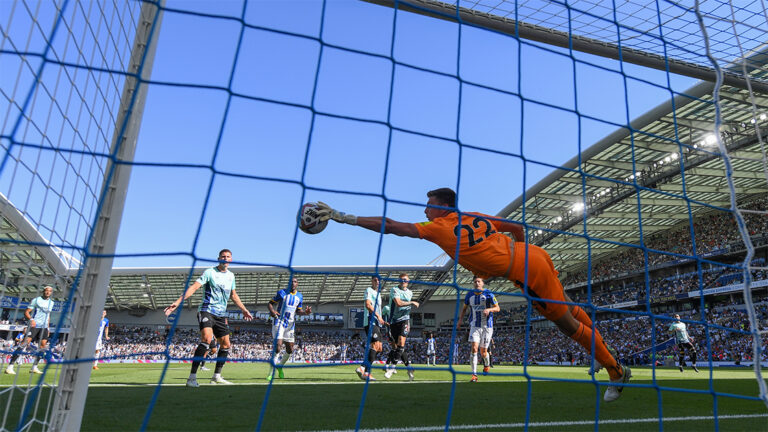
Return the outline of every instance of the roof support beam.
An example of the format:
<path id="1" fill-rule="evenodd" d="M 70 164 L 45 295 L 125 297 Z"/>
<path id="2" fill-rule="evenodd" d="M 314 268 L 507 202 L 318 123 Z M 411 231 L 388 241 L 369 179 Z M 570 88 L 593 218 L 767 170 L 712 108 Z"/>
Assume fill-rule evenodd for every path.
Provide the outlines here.
<path id="1" fill-rule="evenodd" d="M 643 166 L 642 164 L 637 164 L 633 165 L 631 162 L 617 161 L 605 160 L 594 158 L 584 162 L 585 164 L 589 164 L 618 169 L 625 170 L 629 172 L 633 172 L 635 170 L 642 170 Z"/>
<path id="2" fill-rule="evenodd" d="M 326 274 L 322 282 L 317 294 L 315 304 L 319 306 L 321 298 L 326 286 L 328 279 L 328 275 Z"/>
<path id="3" fill-rule="evenodd" d="M 625 62 L 711 82 L 715 82 L 716 72 L 710 67 L 624 46 L 620 47 L 608 41 L 599 40 L 504 17 L 434 0 L 364 0 L 370 2 L 452 22 L 459 22 L 521 38 L 613 59 L 620 59 Z M 747 82 L 741 75 L 741 70 L 733 71 L 727 69 L 722 70 L 723 84 L 747 90 Z M 753 77 L 750 81 L 752 91 L 768 94 L 768 84 Z"/>
<path id="4" fill-rule="evenodd" d="M 354 289 L 357 285 L 357 283 L 359 279 L 359 275 L 356 275 L 352 284 L 352 286 L 349 291 L 345 299 L 345 304 L 349 303 L 351 298 L 351 296 L 354 291 Z"/>
<path id="5" fill-rule="evenodd" d="M 690 193 L 692 192 L 697 193 L 716 193 L 720 194 L 731 192 L 727 185 L 717 186 L 693 185 L 686 184 L 686 191 Z M 737 186 L 734 191 L 738 194 L 768 193 L 768 188 L 739 187 Z M 665 184 L 660 186 L 659 190 L 668 192 L 683 193 L 683 188 L 681 184 Z"/>

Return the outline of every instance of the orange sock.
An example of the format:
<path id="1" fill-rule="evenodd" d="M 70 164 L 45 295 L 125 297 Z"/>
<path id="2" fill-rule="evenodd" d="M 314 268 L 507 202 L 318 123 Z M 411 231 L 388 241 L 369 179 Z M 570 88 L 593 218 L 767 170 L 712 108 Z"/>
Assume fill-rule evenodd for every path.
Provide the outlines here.
<path id="1" fill-rule="evenodd" d="M 581 323 L 578 329 L 571 337 L 587 350 L 588 353 L 591 353 L 592 345 L 592 339 L 593 333 L 595 338 L 595 360 L 605 367 L 609 374 L 612 380 L 616 380 L 622 376 L 622 369 L 618 364 L 615 358 L 609 352 L 600 334 L 597 330 L 593 332 L 591 328 Z"/>
<path id="2" fill-rule="evenodd" d="M 586 326 L 591 328 L 593 323 L 589 316 L 582 308 L 577 305 L 572 305 L 571 313 L 573 317 Z"/>

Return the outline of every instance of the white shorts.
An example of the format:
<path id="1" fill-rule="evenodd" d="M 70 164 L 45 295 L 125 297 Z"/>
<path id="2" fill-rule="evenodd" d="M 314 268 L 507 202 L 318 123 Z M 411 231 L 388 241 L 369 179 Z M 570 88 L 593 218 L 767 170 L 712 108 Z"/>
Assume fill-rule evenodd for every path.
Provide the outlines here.
<path id="1" fill-rule="evenodd" d="M 468 341 L 474 343 L 478 343 L 481 348 L 487 348 L 490 344 L 492 338 L 493 332 L 493 328 L 470 327 L 470 331 Z"/>
<path id="2" fill-rule="evenodd" d="M 435 353 L 435 352 L 433 349 L 432 351 L 428 350 L 426 354 L 429 355 L 434 355 Z"/>
<path id="3" fill-rule="evenodd" d="M 294 338 L 295 326 L 291 326 L 287 328 L 280 325 L 272 325 L 272 336 L 273 340 L 277 339 L 292 343 L 294 342 Z"/>
<path id="4" fill-rule="evenodd" d="M 95 351 L 101 351 L 103 347 L 103 343 L 101 338 L 98 338 L 96 344 Z"/>

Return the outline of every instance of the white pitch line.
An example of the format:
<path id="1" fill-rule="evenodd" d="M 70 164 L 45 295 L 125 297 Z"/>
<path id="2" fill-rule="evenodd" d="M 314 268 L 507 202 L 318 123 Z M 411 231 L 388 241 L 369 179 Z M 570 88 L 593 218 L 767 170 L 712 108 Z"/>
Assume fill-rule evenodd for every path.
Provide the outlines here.
<path id="1" fill-rule="evenodd" d="M 595 423 L 592 419 L 588 421 L 537 422 L 532 422 L 527 424 L 523 423 L 491 424 L 461 425 L 449 425 L 450 430 L 469 430 L 492 429 L 502 429 L 532 427 L 557 427 L 583 425 L 592 425 Z M 361 429 L 357 432 L 421 432 L 444 431 L 445 425 L 438 426 L 411 427 L 403 428 L 389 428 Z M 657 418 L 636 418 L 632 419 L 613 419 L 599 420 L 599 425 L 616 424 L 656 423 L 660 420 Z M 714 420 L 714 416 L 690 416 L 686 417 L 668 417 L 661 420 L 664 422 L 690 421 L 703 420 Z M 768 417 L 768 414 L 748 414 L 744 415 L 722 415 L 718 416 L 718 420 L 723 419 L 736 419 Z M 312 431 L 315 432 L 355 432 L 354 428 L 344 430 L 330 430 Z"/>
<path id="2" fill-rule="evenodd" d="M 363 385 L 367 383 L 362 381 L 348 382 L 327 382 L 323 381 L 317 382 L 284 382 L 278 382 L 273 384 L 274 386 L 327 385 Z M 401 385 L 428 384 L 440 383 L 449 384 L 453 381 L 441 381 L 435 380 L 431 381 L 425 380 L 412 382 L 408 381 L 381 381 L 381 384 L 377 382 L 371 382 L 371 385 Z M 157 386 L 157 383 L 134 384 L 108 383 L 91 383 L 88 387 L 152 387 Z M 239 386 L 266 386 L 270 384 L 269 382 L 231 382 L 230 385 Z M 179 383 L 165 383 L 161 386 L 186 386 L 184 382 Z M 483 381 L 486 382 L 496 382 L 503 383 L 509 381 Z M 200 382 L 201 386 L 207 385 L 207 382 Z M 5 387 L 10 387 L 10 385 L 0 385 L 0 388 Z M 217 385 L 211 384 L 211 388 Z M 463 382 L 458 380 L 457 384 Z"/>

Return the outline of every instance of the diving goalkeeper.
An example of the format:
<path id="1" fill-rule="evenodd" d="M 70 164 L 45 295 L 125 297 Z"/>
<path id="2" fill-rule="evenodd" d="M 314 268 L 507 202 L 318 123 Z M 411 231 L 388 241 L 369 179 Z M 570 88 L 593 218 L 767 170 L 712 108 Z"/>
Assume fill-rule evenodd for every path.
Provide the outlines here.
<path id="1" fill-rule="evenodd" d="M 380 217 L 358 217 L 338 211 L 323 203 L 318 203 L 320 219 L 355 225 L 377 232 L 382 232 L 401 236 L 425 239 L 436 244 L 461 265 L 481 278 L 503 277 L 517 284 L 532 298 L 535 308 L 545 317 L 556 324 L 561 331 L 591 352 L 592 338 L 595 338 L 595 358 L 608 372 L 613 385 L 609 386 L 604 395 L 604 400 L 610 402 L 619 398 L 624 384 L 630 380 L 631 372 L 628 367 L 619 365 L 608 349 L 597 329 L 592 330 L 592 322 L 587 313 L 578 306 L 564 304 L 572 301 L 565 293 L 550 257 L 544 250 L 534 245 L 526 244 L 523 229 L 520 224 L 479 213 L 460 213 L 456 211 L 456 193 L 448 188 L 441 188 L 427 192 L 428 201 L 424 212 L 429 221 L 413 224 Z M 515 241 L 500 232 L 512 233 Z"/>

